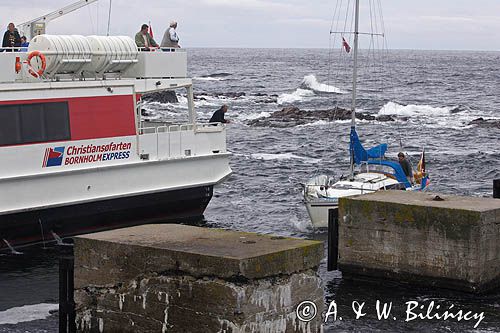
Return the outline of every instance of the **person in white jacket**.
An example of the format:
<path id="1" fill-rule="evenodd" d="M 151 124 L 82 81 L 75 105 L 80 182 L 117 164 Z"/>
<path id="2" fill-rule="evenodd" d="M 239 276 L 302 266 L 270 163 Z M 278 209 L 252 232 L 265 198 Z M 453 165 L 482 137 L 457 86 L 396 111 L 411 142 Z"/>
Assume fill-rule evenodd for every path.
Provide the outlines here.
<path id="1" fill-rule="evenodd" d="M 165 31 L 160 47 L 165 48 L 180 48 L 178 35 L 175 29 L 177 28 L 177 22 L 173 20 L 170 24 L 169 28 Z"/>

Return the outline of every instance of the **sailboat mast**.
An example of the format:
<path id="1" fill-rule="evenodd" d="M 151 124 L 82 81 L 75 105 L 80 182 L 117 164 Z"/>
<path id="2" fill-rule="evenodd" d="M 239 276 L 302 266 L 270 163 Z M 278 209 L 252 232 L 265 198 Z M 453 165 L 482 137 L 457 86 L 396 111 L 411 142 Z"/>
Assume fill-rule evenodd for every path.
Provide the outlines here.
<path id="1" fill-rule="evenodd" d="M 357 73 L 358 51 L 359 25 L 359 0 L 356 0 L 355 5 L 355 16 L 354 39 L 354 48 L 353 55 L 354 59 L 353 66 L 353 76 L 352 99 L 351 126 L 351 132 L 354 130 L 356 121 L 355 111 L 356 109 L 356 101 L 357 79 Z M 353 148 L 351 145 L 350 158 L 350 179 L 353 180 L 354 178 L 354 163 L 355 165 Z"/>
<path id="2" fill-rule="evenodd" d="M 354 59 L 353 68 L 353 76 L 352 99 L 352 121 L 351 126 L 355 128 L 355 118 L 356 102 L 357 80 L 357 76 L 358 54 L 358 49 L 359 27 L 359 0 L 356 0 L 355 16 L 354 39 L 354 48 L 353 55 Z"/>

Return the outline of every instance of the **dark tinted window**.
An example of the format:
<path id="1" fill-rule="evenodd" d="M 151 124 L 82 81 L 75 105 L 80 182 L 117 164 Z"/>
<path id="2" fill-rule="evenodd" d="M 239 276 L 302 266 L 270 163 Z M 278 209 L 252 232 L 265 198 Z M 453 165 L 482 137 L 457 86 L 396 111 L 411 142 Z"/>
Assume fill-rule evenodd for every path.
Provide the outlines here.
<path id="1" fill-rule="evenodd" d="M 56 103 L 42 103 L 15 105 L 8 105 L 0 106 L 0 145 L 8 145 L 51 141 L 70 140 L 69 116 L 68 107 L 67 102 L 58 102 Z"/>
<path id="2" fill-rule="evenodd" d="M 10 144 L 17 143 L 21 142 L 20 118 L 19 107 L 17 106 L 0 106 L 0 145 Z"/>

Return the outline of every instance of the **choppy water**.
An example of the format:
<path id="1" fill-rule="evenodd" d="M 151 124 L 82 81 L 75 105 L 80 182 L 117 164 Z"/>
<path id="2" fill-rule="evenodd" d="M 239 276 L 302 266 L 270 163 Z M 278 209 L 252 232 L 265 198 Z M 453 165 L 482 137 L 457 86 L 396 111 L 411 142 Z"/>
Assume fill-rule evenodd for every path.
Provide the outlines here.
<path id="1" fill-rule="evenodd" d="M 189 49 L 189 72 L 195 83 L 196 104 L 200 121 L 206 121 L 217 107 L 226 102 L 229 106 L 228 146 L 233 155 L 231 162 L 234 175 L 215 189 L 215 195 L 205 214 L 207 226 L 310 238 L 325 239 L 326 235 L 312 232 L 304 205 L 301 201 L 299 184 L 317 172 L 340 175 L 347 172 L 349 123 L 341 121 L 331 122 L 320 121 L 305 125 L 279 128 L 249 126 L 251 119 L 265 117 L 287 105 L 294 105 L 305 110 L 327 109 L 335 105 L 350 107 L 350 82 L 344 72 L 337 69 L 341 64 L 329 64 L 328 50 L 284 49 Z M 358 125 L 359 138 L 369 146 L 381 141 L 389 143 L 389 157 L 395 157 L 400 147 L 416 162 L 422 146 L 426 148 L 427 168 L 431 174 L 432 191 L 479 196 L 491 196 L 493 179 L 500 178 L 500 129 L 468 125 L 471 120 L 478 118 L 500 119 L 500 74 L 497 67 L 500 62 L 500 52 L 407 51 L 389 51 L 383 81 L 372 75 L 361 72 L 358 107 L 368 113 L 398 115 L 397 122 L 361 121 Z M 321 269 L 328 301 L 336 299 L 344 320 L 328 323 L 328 330 L 342 332 L 402 332 L 500 332 L 500 291 L 479 297 L 447 291 L 410 288 L 386 283 L 361 283 L 342 280 L 338 274 L 327 273 L 323 263 Z M 54 315 L 45 320 L 2 326 L 2 310 L 28 304 L 53 303 L 57 300 L 57 264 L 55 251 L 35 249 L 20 256 L 0 256 L 0 331 L 56 331 L 57 323 Z M 485 313 L 485 318 L 476 330 L 472 322 L 432 321 L 379 321 L 375 319 L 374 305 L 377 299 L 393 304 L 401 319 L 405 302 L 413 300 L 426 304 L 433 300 L 447 308 L 452 304 L 457 308 Z M 145 106 L 154 119 L 186 119 L 187 100 L 180 95 L 180 104 L 151 103 Z M 368 315 L 356 321 L 350 309 L 352 300 L 367 301 Z"/>

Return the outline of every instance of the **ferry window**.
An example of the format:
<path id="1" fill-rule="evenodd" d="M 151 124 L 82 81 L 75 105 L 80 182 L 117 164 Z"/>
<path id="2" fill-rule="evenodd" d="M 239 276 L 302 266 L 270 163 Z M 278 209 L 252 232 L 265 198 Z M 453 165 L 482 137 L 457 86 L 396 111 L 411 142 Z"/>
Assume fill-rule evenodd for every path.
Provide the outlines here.
<path id="1" fill-rule="evenodd" d="M 0 105 L 0 145 L 7 145 L 66 140 L 70 139 L 69 117 L 68 106 L 66 102 L 57 102 L 55 103 L 40 103 L 16 105 Z"/>
<path id="2" fill-rule="evenodd" d="M 0 128 L 1 126 L 0 135 L 0 145 L 3 145 L 19 143 L 21 141 L 20 124 L 19 114 L 18 110 L 18 106 L 0 106 Z"/>

